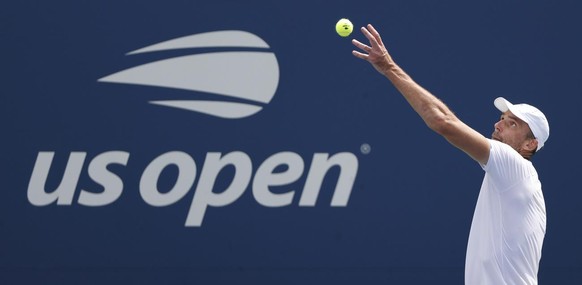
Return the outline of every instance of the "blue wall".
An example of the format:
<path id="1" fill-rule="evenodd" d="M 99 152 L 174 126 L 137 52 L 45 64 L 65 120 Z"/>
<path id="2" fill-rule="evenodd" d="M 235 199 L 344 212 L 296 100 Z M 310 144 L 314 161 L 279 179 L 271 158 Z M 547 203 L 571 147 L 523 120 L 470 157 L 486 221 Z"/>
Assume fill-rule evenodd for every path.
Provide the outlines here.
<path id="1" fill-rule="evenodd" d="M 552 129 L 546 147 L 534 158 L 544 189 L 549 220 L 540 271 L 540 284 L 577 284 L 582 282 L 582 190 L 577 179 L 581 172 L 579 146 L 582 137 L 578 127 L 582 85 L 579 2 L 569 1 L 417 1 L 170 1 L 19 1 L 4 4 L 0 11 L 1 71 L 2 88 L 0 116 L 3 128 L 1 169 L 3 186 L 0 192 L 0 283 L 5 284 L 425 284 L 462 284 L 465 250 L 471 219 L 483 173 L 477 164 L 428 129 L 391 85 L 364 62 L 352 56 L 350 38 L 365 39 L 357 30 L 348 39 L 337 36 L 333 28 L 338 18 L 347 17 L 358 27 L 373 22 L 397 62 L 421 84 L 448 104 L 467 123 L 488 137 L 499 115 L 491 101 L 501 95 L 516 103 L 528 102 L 545 111 Z M 276 65 L 261 63 L 245 66 L 250 74 L 266 67 L 279 69 L 279 76 L 250 83 L 248 91 L 272 83 L 277 87 L 262 102 L 189 90 L 97 81 L 116 72 L 166 59 L 219 52 L 246 52 L 260 55 L 275 54 Z M 263 40 L 268 47 L 208 46 L 127 55 L 131 51 L 177 38 L 224 30 L 245 31 Z M 205 159 L 211 153 L 238 154 L 247 167 L 227 164 L 218 174 L 210 196 L 219 197 L 228 205 L 207 207 L 201 226 L 186 225 L 193 201 L 200 180 L 212 180 L 211 159 Z M 150 103 L 155 100 L 223 100 L 262 108 L 253 115 L 230 119 Z M 38 206 L 30 200 L 32 180 L 38 179 L 48 194 L 59 187 L 70 157 L 83 157 L 79 163 L 79 180 L 69 180 L 72 195 Z M 342 154 L 348 159 L 330 168 L 321 185 L 310 188 L 319 191 L 313 206 L 301 203 L 315 155 L 330 157 Z M 157 186 L 143 190 L 142 175 L 160 156 L 177 150 L 182 167 L 169 162 L 158 169 Z M 247 175 L 248 186 L 228 203 L 226 196 L 220 196 L 236 175 Z M 42 154 L 54 154 L 46 180 L 32 174 Z M 253 182 L 268 179 L 272 185 L 265 201 L 253 193 Z M 345 203 L 331 204 L 338 184 L 344 185 Z M 80 203 L 81 197 L 109 198 L 96 207 Z M 184 77 L 184 71 L 160 69 L 159 77 Z M 158 206 L 143 196 L 158 188 Z M 194 177 L 194 182 L 178 189 L 177 181 Z M 271 201 L 282 201 L 280 206 L 264 206 Z M 186 171 L 193 161 L 196 171 Z M 267 174 L 256 174 L 262 166 Z M 100 167 L 98 156 L 106 160 Z"/>

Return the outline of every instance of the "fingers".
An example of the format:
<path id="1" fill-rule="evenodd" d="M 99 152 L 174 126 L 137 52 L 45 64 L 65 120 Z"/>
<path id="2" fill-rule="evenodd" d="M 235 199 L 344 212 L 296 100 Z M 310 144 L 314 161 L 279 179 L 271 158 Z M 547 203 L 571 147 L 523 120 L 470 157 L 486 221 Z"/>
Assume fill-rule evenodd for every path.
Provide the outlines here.
<path id="1" fill-rule="evenodd" d="M 367 45 L 364 44 L 355 39 L 352 40 L 353 45 L 363 50 L 364 51 L 369 53 L 370 52 L 372 48 Z"/>
<path id="2" fill-rule="evenodd" d="M 384 44 L 378 31 L 370 24 L 368 24 L 368 28 L 370 32 L 374 37 L 375 38 L 375 42 L 382 51 L 383 49 L 383 54 L 385 51 L 386 53 Z"/>
<path id="3" fill-rule="evenodd" d="M 373 49 L 367 45 L 364 44 L 355 39 L 352 40 L 353 45 L 359 48 L 365 52 L 368 53 Z M 352 54 L 355 56 L 361 59 L 367 60 L 367 59 L 369 56 L 370 55 L 354 50 L 353 49 Z"/>
<path id="4" fill-rule="evenodd" d="M 366 27 L 361 27 L 361 31 L 364 35 L 370 42 L 371 43 L 376 40 L 375 39 L 374 36 L 370 33 Z"/>
<path id="5" fill-rule="evenodd" d="M 380 43 L 379 36 L 378 32 L 374 29 L 372 25 L 368 24 L 368 28 L 364 27 L 361 27 L 361 31 L 364 35 L 369 41 L 372 48 L 375 48 L 380 47 Z M 375 34 L 375 35 L 371 32 L 368 29 L 372 30 Z"/>
<path id="6" fill-rule="evenodd" d="M 367 45 L 355 39 L 352 40 L 352 44 L 364 52 L 353 50 L 352 54 L 357 57 L 369 61 L 371 55 L 374 59 L 379 56 L 385 56 L 386 52 L 379 33 L 370 23 L 365 27 L 361 27 L 361 31 L 364 35 L 369 41 L 371 45 Z"/>
<path id="7" fill-rule="evenodd" d="M 364 54 L 360 52 L 353 50 L 352 53 L 355 57 L 366 60 L 368 56 L 367 54 Z"/>
<path id="8" fill-rule="evenodd" d="M 374 37 L 378 42 L 381 42 L 381 38 L 379 32 L 370 24 L 368 24 L 368 29 Z"/>

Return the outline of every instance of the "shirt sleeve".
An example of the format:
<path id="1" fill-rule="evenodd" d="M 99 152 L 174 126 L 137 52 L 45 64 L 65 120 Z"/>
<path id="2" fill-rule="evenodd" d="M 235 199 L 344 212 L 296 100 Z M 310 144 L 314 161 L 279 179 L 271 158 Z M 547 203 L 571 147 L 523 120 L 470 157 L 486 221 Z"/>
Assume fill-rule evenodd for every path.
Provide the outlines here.
<path id="1" fill-rule="evenodd" d="M 490 140 L 490 151 L 489 158 L 486 164 L 481 167 L 494 179 L 490 180 L 495 183 L 495 188 L 501 191 L 509 189 L 517 183 L 530 176 L 531 172 L 528 166 L 529 162 L 520 155 L 520 154 L 507 144 L 494 140 Z"/>

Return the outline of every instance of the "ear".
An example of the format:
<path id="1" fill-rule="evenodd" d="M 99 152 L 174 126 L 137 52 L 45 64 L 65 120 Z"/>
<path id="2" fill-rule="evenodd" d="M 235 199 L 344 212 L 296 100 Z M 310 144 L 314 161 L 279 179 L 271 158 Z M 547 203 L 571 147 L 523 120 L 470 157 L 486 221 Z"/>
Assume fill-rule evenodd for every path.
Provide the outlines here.
<path id="1" fill-rule="evenodd" d="M 533 138 L 535 139 L 527 139 L 525 140 L 522 148 L 525 150 L 532 151 L 538 150 L 537 149 L 538 143 L 537 139 Z"/>

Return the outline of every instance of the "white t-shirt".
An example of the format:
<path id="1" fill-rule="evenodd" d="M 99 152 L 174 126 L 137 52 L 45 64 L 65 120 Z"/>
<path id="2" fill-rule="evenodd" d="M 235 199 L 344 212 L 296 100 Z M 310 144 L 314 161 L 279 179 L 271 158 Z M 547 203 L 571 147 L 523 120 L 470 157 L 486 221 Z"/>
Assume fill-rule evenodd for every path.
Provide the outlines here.
<path id="1" fill-rule="evenodd" d="M 543 241 L 546 228 L 546 213 L 544 200 L 540 182 L 536 171 L 531 162 L 525 159 L 508 145 L 490 139 L 490 152 L 489 159 L 486 165 L 482 166 L 486 173 L 481 188 L 474 214 L 468 242 L 465 269 L 465 285 L 492 285 L 537 284 L 537 276 Z"/>

